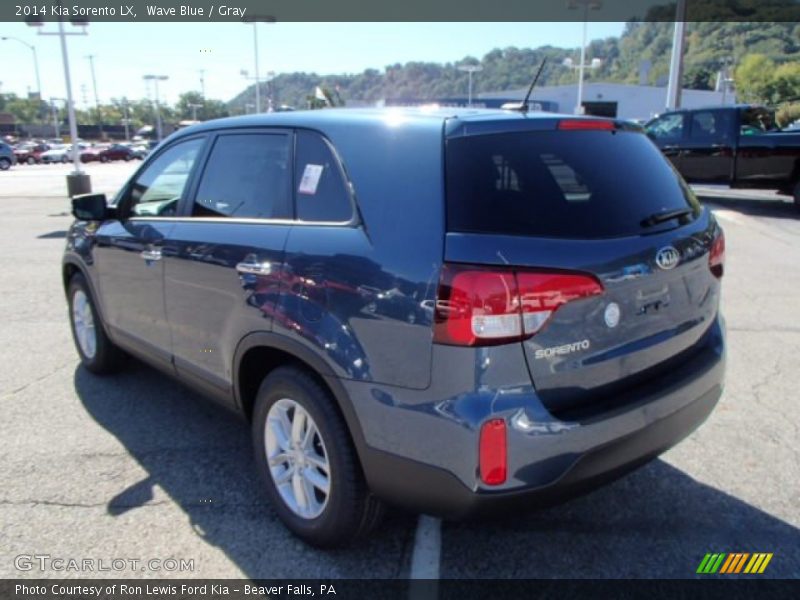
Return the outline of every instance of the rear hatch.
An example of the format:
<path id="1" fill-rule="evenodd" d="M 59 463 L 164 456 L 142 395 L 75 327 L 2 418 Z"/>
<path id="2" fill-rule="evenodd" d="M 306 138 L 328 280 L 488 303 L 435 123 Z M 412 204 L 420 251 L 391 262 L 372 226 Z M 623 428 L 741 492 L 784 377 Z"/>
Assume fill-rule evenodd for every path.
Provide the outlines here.
<path id="1" fill-rule="evenodd" d="M 704 336 L 717 314 L 724 239 L 713 217 L 699 205 L 693 194 L 646 136 L 609 120 L 555 119 L 537 122 L 534 130 L 494 131 L 485 126 L 478 134 L 453 134 L 446 141 L 447 232 L 443 278 L 436 318 L 438 331 L 454 320 L 459 297 L 471 306 L 473 336 L 461 340 L 437 334 L 437 342 L 475 344 L 522 343 L 533 385 L 546 407 L 557 415 L 616 396 L 644 380 L 665 375 L 703 346 Z M 518 323 L 493 319 L 492 313 L 520 311 L 521 330 L 514 330 Z M 483 287 L 483 291 L 469 292 L 469 286 Z"/>

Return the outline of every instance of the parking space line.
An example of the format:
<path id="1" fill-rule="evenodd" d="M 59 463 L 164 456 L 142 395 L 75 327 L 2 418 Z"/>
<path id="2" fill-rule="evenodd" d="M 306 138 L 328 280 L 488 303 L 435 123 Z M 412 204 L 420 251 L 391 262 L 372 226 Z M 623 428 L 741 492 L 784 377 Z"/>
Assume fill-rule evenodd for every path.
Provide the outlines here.
<path id="1" fill-rule="evenodd" d="M 440 519 L 425 515 L 420 515 L 417 526 L 411 564 L 410 579 L 439 579 L 440 571 L 441 543 L 441 523 Z"/>

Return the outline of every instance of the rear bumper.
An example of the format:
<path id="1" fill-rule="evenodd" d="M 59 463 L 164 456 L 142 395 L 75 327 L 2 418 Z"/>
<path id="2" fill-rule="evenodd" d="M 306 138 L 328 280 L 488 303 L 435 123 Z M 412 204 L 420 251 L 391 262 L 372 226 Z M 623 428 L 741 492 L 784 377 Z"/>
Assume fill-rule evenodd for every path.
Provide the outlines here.
<path id="1" fill-rule="evenodd" d="M 586 492 L 623 475 L 658 456 L 694 431 L 710 414 L 721 396 L 725 364 L 722 323 L 716 322 L 708 352 L 676 372 L 668 385 L 661 385 L 621 408 L 580 422 L 559 421 L 543 410 L 532 389 L 490 390 L 432 403 L 418 403 L 372 388 L 370 400 L 353 395 L 353 389 L 369 384 L 346 384 L 365 434 L 365 444 L 358 449 L 369 485 L 376 495 L 391 503 L 420 512 L 455 518 L 502 511 L 510 506 L 538 507 L 554 504 Z M 486 486 L 477 478 L 478 431 L 484 420 L 500 416 L 507 421 L 508 481 L 496 488 Z M 366 417 L 379 427 L 364 427 Z"/>

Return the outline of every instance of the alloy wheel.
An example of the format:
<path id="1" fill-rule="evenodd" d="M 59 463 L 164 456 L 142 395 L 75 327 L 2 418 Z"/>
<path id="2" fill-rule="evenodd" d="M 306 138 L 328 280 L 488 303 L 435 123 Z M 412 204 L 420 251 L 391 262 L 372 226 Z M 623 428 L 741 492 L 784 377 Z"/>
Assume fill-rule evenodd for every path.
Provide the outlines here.
<path id="1" fill-rule="evenodd" d="M 317 426 L 310 414 L 297 402 L 288 398 L 283 398 L 274 403 L 269 410 L 265 425 L 265 441 L 267 461 L 272 479 L 279 494 L 285 505 L 294 513 L 303 519 L 315 519 L 325 510 L 330 494 L 331 480 L 328 456 L 323 439 Z"/>
<path id="2" fill-rule="evenodd" d="M 90 302 L 85 292 L 79 289 L 73 294 L 72 311 L 72 316 L 75 335 L 81 350 L 85 357 L 90 360 L 94 358 L 97 350 L 97 341 L 95 325 L 91 306 Z"/>

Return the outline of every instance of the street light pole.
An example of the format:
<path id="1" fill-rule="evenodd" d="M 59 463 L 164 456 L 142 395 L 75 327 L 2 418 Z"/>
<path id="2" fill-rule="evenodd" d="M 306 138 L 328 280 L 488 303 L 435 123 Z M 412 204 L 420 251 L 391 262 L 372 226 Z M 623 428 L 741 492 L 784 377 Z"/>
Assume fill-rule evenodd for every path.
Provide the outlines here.
<path id="1" fill-rule="evenodd" d="M 260 84 L 258 48 L 258 22 L 275 23 L 276 21 L 275 16 L 254 16 L 252 17 L 245 17 L 242 22 L 252 24 L 253 28 L 254 52 L 254 58 L 255 92 L 255 113 L 261 113 L 260 88 Z"/>
<path id="2" fill-rule="evenodd" d="M 130 121 L 128 107 L 128 102 L 126 97 L 123 97 L 123 101 L 122 99 L 125 115 L 124 119 L 125 133 L 125 137 L 126 141 L 130 141 L 129 131 L 129 127 Z"/>
<path id="3" fill-rule="evenodd" d="M 189 103 L 188 105 L 192 110 L 192 119 L 193 121 L 197 121 L 197 108 L 199 108 L 203 106 L 203 104 L 195 103 Z"/>
<path id="4" fill-rule="evenodd" d="M 602 4 L 601 0 L 568 0 L 568 8 L 571 10 L 582 6 L 584 12 L 583 16 L 582 35 L 582 43 L 580 51 L 580 59 L 578 79 L 577 102 L 575 109 L 575 114 L 584 114 L 583 102 L 583 89 L 586 55 L 587 33 L 588 11 L 591 9 L 595 10 L 601 8 Z"/>
<path id="5" fill-rule="evenodd" d="M 0 39 L 4 41 L 9 40 L 16 41 L 28 47 L 32 52 L 33 57 L 37 89 L 40 101 L 42 100 L 42 93 L 40 77 L 39 70 L 38 58 L 36 49 L 35 45 L 26 42 L 18 38 L 10 36 L 4 36 Z"/>
<path id="6" fill-rule="evenodd" d="M 673 36 L 673 43 L 667 91 L 666 109 L 676 109 L 680 107 L 681 103 L 681 99 L 683 60 L 683 55 L 685 39 L 685 32 L 686 4 L 685 0 L 677 0 L 675 22 Z"/>
<path id="7" fill-rule="evenodd" d="M 254 63 L 256 92 L 255 97 L 256 113 L 260 113 L 260 88 L 259 73 L 258 50 L 257 22 L 253 22 L 254 48 Z"/>
<path id="8" fill-rule="evenodd" d="M 99 98 L 97 88 L 97 84 L 95 71 L 94 66 L 94 55 L 89 55 L 85 58 L 89 59 L 91 73 L 96 110 L 101 138 L 103 137 L 102 116 L 100 108 Z"/>
<path id="9" fill-rule="evenodd" d="M 468 106 L 471 107 L 472 105 L 473 75 L 473 73 L 482 71 L 483 67 L 479 65 L 457 65 L 458 70 L 468 73 Z"/>
<path id="10" fill-rule="evenodd" d="M 59 120 L 58 109 L 55 102 L 57 98 L 50 98 L 50 104 L 53 121 L 55 135 L 53 136 L 56 138 L 60 138 L 60 131 Z"/>
<path id="11" fill-rule="evenodd" d="M 60 42 L 62 54 L 63 66 L 65 75 L 68 111 L 68 116 L 71 140 L 72 144 L 72 158 L 75 169 L 74 174 L 81 174 L 80 155 L 78 148 L 78 131 L 73 99 L 67 47 L 65 34 L 63 20 L 59 19 L 58 23 Z"/>
<path id="12" fill-rule="evenodd" d="M 154 84 L 156 121 L 157 140 L 160 142 L 162 138 L 162 123 L 160 113 L 159 99 L 158 82 L 167 80 L 169 76 L 163 75 L 154 75 L 148 74 L 142 78 L 146 80 L 152 80 Z"/>
<path id="13" fill-rule="evenodd" d="M 80 194 L 91 192 L 90 176 L 81 170 L 80 155 L 78 144 L 78 131 L 73 99 L 66 38 L 69 35 L 87 35 L 85 29 L 79 33 L 66 33 L 64 29 L 63 17 L 58 18 L 58 32 L 46 32 L 39 30 L 36 35 L 59 35 L 64 71 L 69 125 L 72 144 L 72 157 L 75 170 L 67 175 L 67 190 L 70 197 Z M 27 25 L 39 27 L 44 24 L 39 21 L 30 21 Z M 88 24 L 84 22 L 74 21 L 74 25 L 83 27 Z M 60 0 L 57 3 L 60 13 L 61 5 Z"/>

